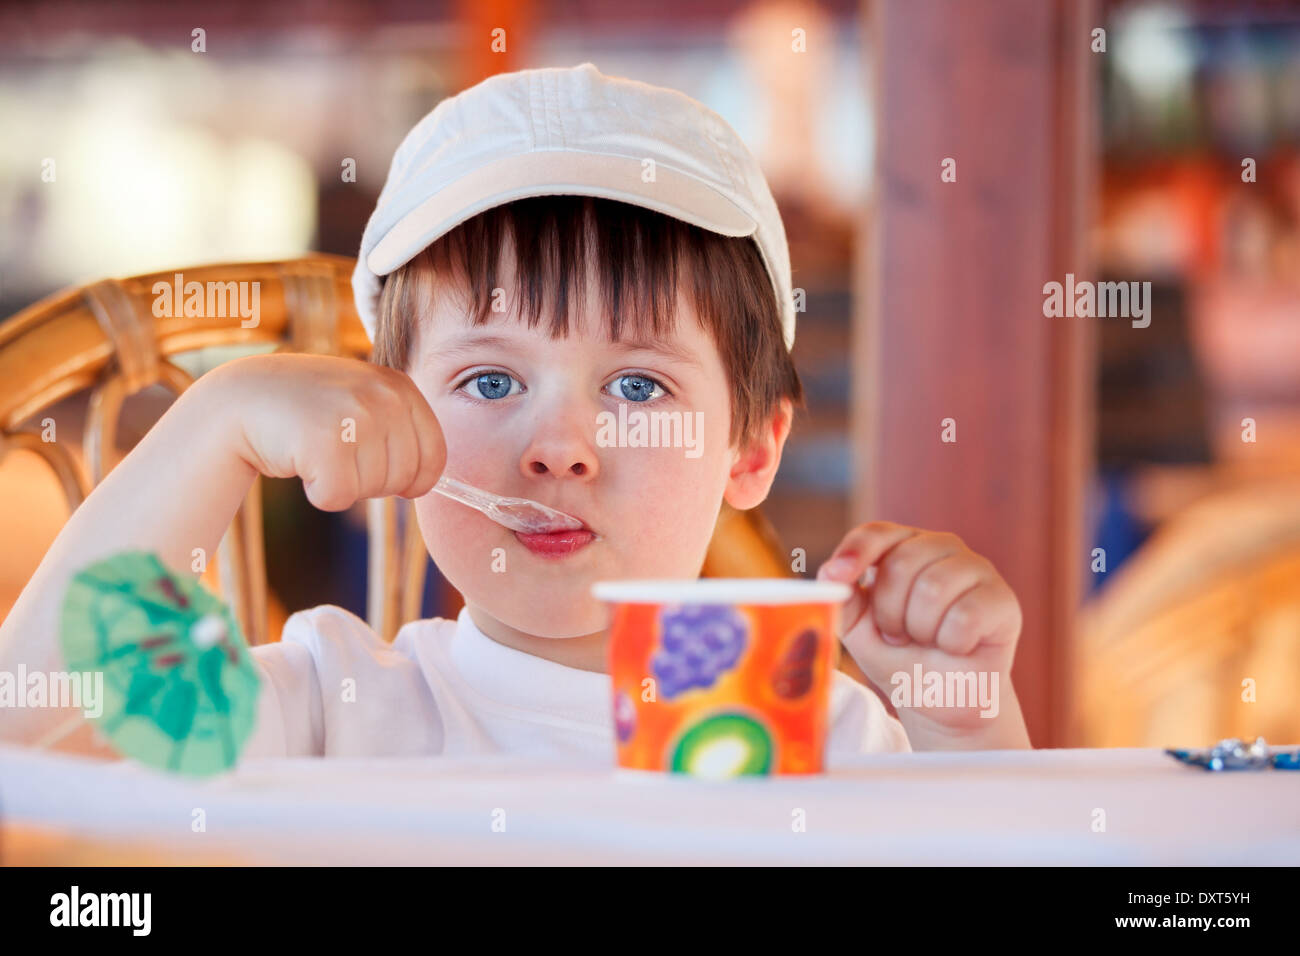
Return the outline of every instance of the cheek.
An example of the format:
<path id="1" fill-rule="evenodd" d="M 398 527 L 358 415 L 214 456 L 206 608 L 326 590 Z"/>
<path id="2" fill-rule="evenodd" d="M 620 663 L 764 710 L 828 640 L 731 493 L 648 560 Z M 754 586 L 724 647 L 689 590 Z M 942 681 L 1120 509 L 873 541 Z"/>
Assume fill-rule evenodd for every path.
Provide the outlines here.
<path id="1" fill-rule="evenodd" d="M 727 479 L 728 467 L 724 440 L 711 443 L 707 434 L 699 458 L 687 458 L 683 449 L 609 449 L 606 453 L 602 475 L 614 498 L 605 511 L 617 521 L 618 542 L 625 570 L 634 576 L 682 577 L 697 573 L 711 539 Z"/>
<path id="2" fill-rule="evenodd" d="M 506 531 L 480 514 L 436 493 L 430 493 L 414 502 L 419 526 L 429 554 L 439 571 L 462 593 L 477 591 L 475 583 L 491 579 L 494 549 L 506 547 Z"/>
<path id="3" fill-rule="evenodd" d="M 488 424 L 498 433 L 502 423 L 455 395 L 449 393 L 449 386 L 436 385 L 425 377 L 412 380 L 433 411 L 443 434 L 447 455 L 446 475 L 473 483 L 476 478 L 484 478 L 505 459 L 501 452 L 494 450 L 498 442 L 484 442 L 484 427 Z"/>
<path id="4" fill-rule="evenodd" d="M 518 467 L 517 462 L 508 452 L 502 424 L 470 413 L 472 411 L 460 406 L 452 399 L 432 406 L 442 429 L 447 453 L 444 475 L 490 490 L 498 490 L 505 476 L 513 477 Z M 486 427 L 492 427 L 491 440 L 485 440 Z"/>

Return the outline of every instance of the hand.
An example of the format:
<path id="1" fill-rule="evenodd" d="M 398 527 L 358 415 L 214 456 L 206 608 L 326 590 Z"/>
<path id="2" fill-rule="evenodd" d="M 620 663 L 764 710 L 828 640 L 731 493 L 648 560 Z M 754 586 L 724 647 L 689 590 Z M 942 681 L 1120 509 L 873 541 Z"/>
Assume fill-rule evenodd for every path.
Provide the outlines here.
<path id="1" fill-rule="evenodd" d="M 996 703 L 1015 705 L 1015 719 L 1021 721 L 1010 680 L 1010 671 L 1022 624 L 1021 610 L 1014 593 L 987 559 L 974 553 L 954 534 L 932 532 L 887 522 L 871 522 L 850 530 L 817 578 L 854 584 L 855 590 L 841 611 L 842 641 L 868 678 L 891 700 L 902 696 L 906 706 L 895 705 L 905 726 L 921 718 L 941 733 L 983 732 L 993 723 L 978 698 L 979 680 Z M 923 687 L 915 687 L 915 666 L 919 663 L 924 674 L 937 671 L 948 685 L 948 673 L 974 673 L 976 694 L 966 694 L 966 706 L 958 707 L 948 698 L 938 707 L 921 706 Z"/>
<path id="2" fill-rule="evenodd" d="M 424 397 L 405 373 L 351 359 L 291 354 L 275 354 L 243 358 L 222 366 L 199 380 L 218 400 L 234 406 L 238 426 L 235 437 L 240 456 L 263 475 L 274 477 L 301 476 L 308 501 L 324 511 L 342 511 L 361 499 L 394 495 L 410 498 L 422 496 L 434 486 L 445 466 L 446 452 L 442 429 Z"/>

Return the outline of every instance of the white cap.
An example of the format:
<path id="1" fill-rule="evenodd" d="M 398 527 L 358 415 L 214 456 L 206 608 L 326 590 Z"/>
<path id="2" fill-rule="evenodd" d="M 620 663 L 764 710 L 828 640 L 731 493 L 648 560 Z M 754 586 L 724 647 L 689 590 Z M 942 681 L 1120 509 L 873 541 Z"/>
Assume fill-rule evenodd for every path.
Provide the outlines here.
<path id="1" fill-rule="evenodd" d="M 459 224 L 488 209 L 524 197 L 555 195 L 601 196 L 651 209 L 725 236 L 753 236 L 767 268 L 780 309 L 786 347 L 793 345 L 795 322 L 788 246 L 780 214 L 759 165 L 735 131 L 719 115 L 679 91 L 603 74 L 590 62 L 571 68 L 533 69 L 495 75 L 440 103 L 411 130 L 395 152 L 387 180 L 365 230 L 352 282 L 357 308 L 369 336 L 374 337 L 381 276 L 391 273 Z"/>

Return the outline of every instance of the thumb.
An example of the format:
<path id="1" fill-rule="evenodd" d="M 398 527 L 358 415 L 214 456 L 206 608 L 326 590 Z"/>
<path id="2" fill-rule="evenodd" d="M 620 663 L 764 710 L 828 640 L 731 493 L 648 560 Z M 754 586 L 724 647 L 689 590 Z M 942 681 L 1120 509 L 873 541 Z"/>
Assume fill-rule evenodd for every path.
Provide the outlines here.
<path id="1" fill-rule="evenodd" d="M 909 658 L 908 639 L 896 640 L 886 636 L 877 628 L 871 609 L 874 595 L 875 565 L 866 569 L 859 580 L 850 579 L 844 582 L 853 585 L 852 593 L 841 609 L 839 636 L 841 642 L 861 670 L 876 687 L 883 690 L 889 687 L 889 677 Z M 833 559 L 820 569 L 817 576 L 819 580 L 843 580 L 848 571 L 849 564 L 833 567 L 837 563 Z"/>
<path id="2" fill-rule="evenodd" d="M 817 572 L 817 579 L 849 584 L 851 588 L 850 596 L 840 609 L 839 629 L 841 637 L 853 630 L 866 615 L 869 626 L 871 622 L 867 612 L 870 607 L 876 568 L 872 565 L 859 575 L 860 558 L 855 554 L 842 554 L 825 563 Z"/>

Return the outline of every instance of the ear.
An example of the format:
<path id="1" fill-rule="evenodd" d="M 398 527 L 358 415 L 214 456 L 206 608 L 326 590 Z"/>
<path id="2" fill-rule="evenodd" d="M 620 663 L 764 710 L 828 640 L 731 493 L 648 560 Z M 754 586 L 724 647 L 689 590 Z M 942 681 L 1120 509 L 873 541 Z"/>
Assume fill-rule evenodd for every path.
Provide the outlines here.
<path id="1" fill-rule="evenodd" d="M 747 510 L 760 504 L 767 496 L 775 476 L 792 423 L 793 407 L 790 399 L 782 399 L 776 412 L 761 435 L 743 450 L 737 449 L 724 493 L 724 500 L 736 510 Z"/>

